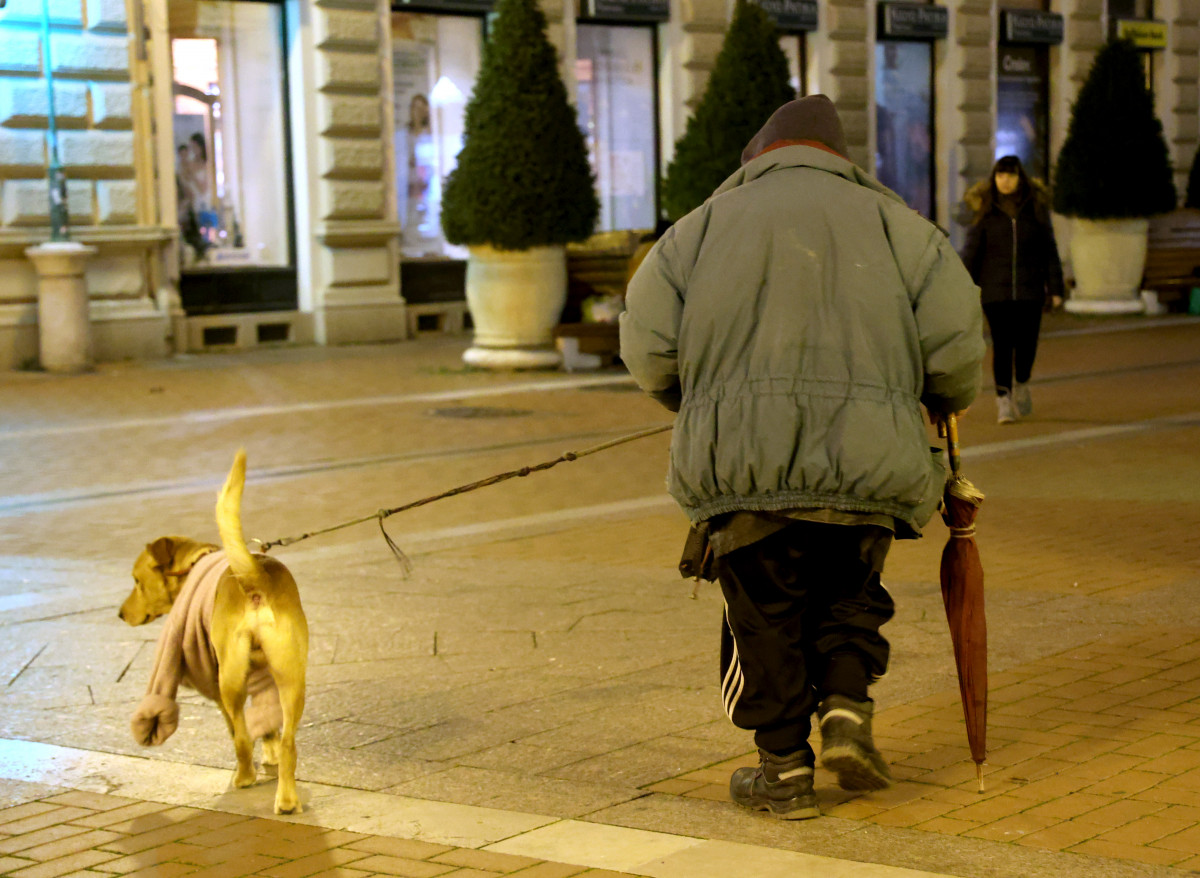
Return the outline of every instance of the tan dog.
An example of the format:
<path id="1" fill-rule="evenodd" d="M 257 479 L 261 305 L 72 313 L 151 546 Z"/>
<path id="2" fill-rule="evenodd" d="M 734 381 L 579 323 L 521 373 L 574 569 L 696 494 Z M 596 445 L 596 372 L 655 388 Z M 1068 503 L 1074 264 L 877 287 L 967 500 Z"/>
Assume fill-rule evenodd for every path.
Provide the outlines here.
<path id="1" fill-rule="evenodd" d="M 169 612 L 158 646 L 151 684 L 132 721 L 135 738 L 146 745 L 163 743 L 178 726 L 178 710 L 174 697 L 181 682 L 220 704 L 233 739 L 238 763 L 233 785 L 243 788 L 254 783 L 253 738 L 263 737 L 263 763 L 279 765 L 275 813 L 292 813 L 300 807 L 295 785 L 295 732 L 304 709 L 308 637 L 307 625 L 294 579 L 284 565 L 269 556 L 251 554 L 243 537 L 240 510 L 245 478 L 245 454 L 240 450 L 217 502 L 216 518 L 224 552 L 212 545 L 180 537 L 163 537 L 148 545 L 134 564 L 135 587 L 118 613 L 129 625 L 140 625 Z M 248 694 L 254 697 L 248 713 L 245 704 Z"/>

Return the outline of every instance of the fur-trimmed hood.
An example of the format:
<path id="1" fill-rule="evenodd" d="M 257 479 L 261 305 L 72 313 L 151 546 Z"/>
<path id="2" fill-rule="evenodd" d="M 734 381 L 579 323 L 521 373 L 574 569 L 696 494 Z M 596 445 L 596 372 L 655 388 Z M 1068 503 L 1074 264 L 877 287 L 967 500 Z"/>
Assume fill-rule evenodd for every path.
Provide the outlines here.
<path id="1" fill-rule="evenodd" d="M 990 208 L 990 200 L 987 196 L 991 185 L 991 174 L 989 177 L 975 183 L 967 190 L 963 198 L 963 202 L 970 218 L 969 222 L 977 222 Z M 1051 198 L 1052 194 L 1049 185 L 1037 178 L 1028 178 L 1035 206 L 1039 214 L 1048 214 L 1051 208 L 1052 202 Z"/>

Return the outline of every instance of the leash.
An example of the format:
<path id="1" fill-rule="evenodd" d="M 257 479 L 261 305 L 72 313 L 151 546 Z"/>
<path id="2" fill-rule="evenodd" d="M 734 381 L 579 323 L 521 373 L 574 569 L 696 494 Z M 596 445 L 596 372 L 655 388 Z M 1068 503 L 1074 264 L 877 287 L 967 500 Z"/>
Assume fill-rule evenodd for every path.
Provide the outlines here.
<path id="1" fill-rule="evenodd" d="M 630 434 L 575 452 L 569 451 L 552 460 L 501 473 L 396 507 L 377 510 L 371 514 L 328 527 L 294 536 L 267 541 L 257 541 L 260 551 L 264 553 L 277 546 L 289 546 L 312 537 L 326 534 L 377 519 L 383 537 L 397 559 L 407 570 L 411 565 L 407 558 L 385 529 L 384 520 L 394 514 L 428 504 L 438 500 L 466 493 L 502 482 L 515 477 L 524 477 L 536 472 L 549 469 L 563 462 L 568 462 L 636 440 L 669 431 L 673 428 L 673 424 L 647 429 Z"/>

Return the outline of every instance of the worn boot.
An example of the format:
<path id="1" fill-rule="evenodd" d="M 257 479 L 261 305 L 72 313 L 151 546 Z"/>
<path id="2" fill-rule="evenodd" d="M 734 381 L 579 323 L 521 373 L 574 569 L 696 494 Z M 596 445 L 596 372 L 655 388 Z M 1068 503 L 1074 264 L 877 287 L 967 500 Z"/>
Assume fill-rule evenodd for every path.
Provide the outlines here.
<path id="1" fill-rule="evenodd" d="M 883 789 L 891 785 L 891 775 L 886 763 L 874 744 L 871 729 L 873 705 L 870 701 L 856 702 L 845 696 L 829 695 L 817 709 L 822 740 L 821 765 L 838 774 L 838 783 L 843 789 L 858 791 Z"/>
<path id="2" fill-rule="evenodd" d="M 1027 383 L 1023 383 L 1017 382 L 1014 387 L 1013 396 L 1017 412 L 1022 417 L 1027 417 L 1032 414 L 1033 408 L 1031 393 Z"/>
<path id="3" fill-rule="evenodd" d="M 732 775 L 730 783 L 730 797 L 736 803 L 752 810 L 768 811 L 772 816 L 783 819 L 808 819 L 820 816 L 813 787 L 814 757 L 810 750 L 804 749 L 788 756 L 778 756 L 760 748 L 760 764 L 757 768 L 745 767 L 737 769 Z"/>

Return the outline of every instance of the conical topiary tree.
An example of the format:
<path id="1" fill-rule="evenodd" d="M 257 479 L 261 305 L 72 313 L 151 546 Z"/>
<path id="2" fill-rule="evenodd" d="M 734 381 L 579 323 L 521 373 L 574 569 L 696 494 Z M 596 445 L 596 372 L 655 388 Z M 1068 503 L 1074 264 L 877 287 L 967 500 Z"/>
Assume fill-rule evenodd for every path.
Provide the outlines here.
<path id="1" fill-rule="evenodd" d="M 675 154 L 662 183 L 662 204 L 669 218 L 678 219 L 700 205 L 740 164 L 740 155 L 746 145 L 779 106 L 795 98 L 795 93 L 790 84 L 787 60 L 779 44 L 779 35 L 773 22 L 762 8 L 746 0 L 737 0 L 731 23 L 700 102 L 675 147 Z"/>
<path id="2" fill-rule="evenodd" d="M 496 19 L 484 51 L 480 73 L 465 112 L 464 146 L 443 190 L 441 220 L 446 239 L 455 244 L 489 245 L 502 250 L 520 250 L 581 240 L 591 235 L 600 212 L 585 142 L 558 71 L 556 51 L 546 38 L 546 19 L 535 0 L 499 0 Z"/>
<path id="3" fill-rule="evenodd" d="M 1193 159 L 1189 175 L 1185 200 L 1185 207 L 1192 208 L 1200 208 L 1200 151 L 1199 149 Z"/>
<path id="4" fill-rule="evenodd" d="M 1073 106 L 1067 136 L 1057 160 L 1053 184 L 1055 210 L 1062 214 L 1093 220 L 1147 217 L 1175 209 L 1176 197 L 1173 174 L 1161 124 L 1155 113 L 1153 95 L 1145 85 L 1145 74 L 1139 54 L 1128 40 L 1113 40 L 1100 50 Z"/>

